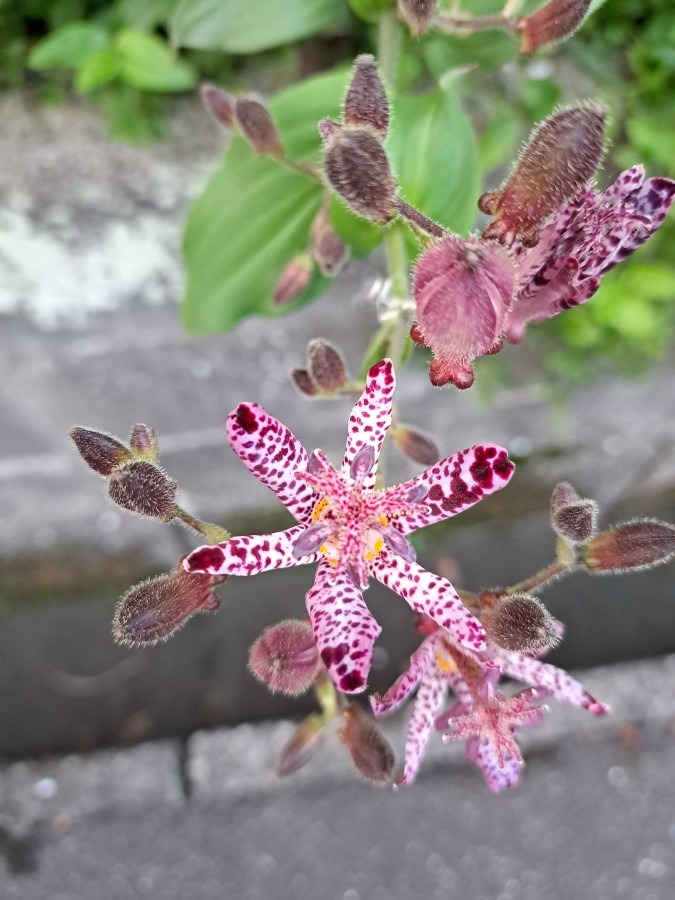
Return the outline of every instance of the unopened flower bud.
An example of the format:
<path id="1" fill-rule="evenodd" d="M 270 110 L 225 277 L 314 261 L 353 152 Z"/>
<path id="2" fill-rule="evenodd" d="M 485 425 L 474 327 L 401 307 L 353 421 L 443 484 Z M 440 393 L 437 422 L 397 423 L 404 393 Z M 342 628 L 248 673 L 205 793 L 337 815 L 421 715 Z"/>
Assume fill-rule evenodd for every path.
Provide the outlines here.
<path id="1" fill-rule="evenodd" d="M 438 0 L 398 0 L 398 8 L 400 17 L 407 23 L 412 33 L 417 36 L 426 32 L 430 25 L 436 12 Z"/>
<path id="2" fill-rule="evenodd" d="M 564 39 L 572 35 L 584 20 L 590 6 L 591 0 L 551 0 L 532 15 L 518 18 L 514 29 L 521 35 L 520 52 L 526 54 L 534 53 L 541 46 Z"/>
<path id="3" fill-rule="evenodd" d="M 535 129 L 512 173 L 499 191 L 482 194 L 478 204 L 483 213 L 497 217 L 483 232 L 483 237 L 495 239 L 509 247 L 518 237 L 527 247 L 536 245 L 542 225 L 548 217 L 583 188 L 596 172 L 603 153 L 606 109 L 597 103 L 568 108 L 553 114 Z"/>
<path id="4" fill-rule="evenodd" d="M 102 432 L 77 426 L 70 429 L 70 435 L 84 461 L 95 471 L 102 476 L 109 476 L 113 469 L 132 459 L 132 455 L 128 448 L 118 440 L 110 435 Z"/>
<path id="5" fill-rule="evenodd" d="M 342 712 L 342 726 L 338 735 L 349 751 L 355 766 L 366 779 L 379 782 L 386 782 L 390 780 L 395 762 L 395 757 L 390 745 L 370 717 L 358 705 L 352 704 Z"/>
<path id="6" fill-rule="evenodd" d="M 481 618 L 489 640 L 498 646 L 510 651 L 521 652 L 530 655 L 536 655 L 556 645 L 560 639 L 556 622 L 542 603 L 534 596 L 524 594 L 500 595 L 483 611 Z"/>
<path id="7" fill-rule="evenodd" d="M 114 470 L 110 476 L 108 490 L 110 498 L 118 505 L 130 511 L 166 522 L 174 518 L 176 507 L 175 497 L 176 493 L 176 485 L 160 467 L 148 461 L 142 460 L 135 460 Z"/>
<path id="8" fill-rule="evenodd" d="M 552 526 L 557 535 L 569 545 L 577 545 L 585 543 L 594 534 L 597 517 L 597 504 L 592 499 L 571 498 L 564 502 L 565 488 L 570 488 L 572 494 L 575 494 L 571 486 L 564 483 L 556 487 L 563 489 L 559 492 L 554 491 L 551 506 L 551 520 Z"/>
<path id="9" fill-rule="evenodd" d="M 435 464 L 440 458 L 439 451 L 432 440 L 413 427 L 401 424 L 395 427 L 390 433 L 398 450 L 408 458 L 427 467 Z"/>
<path id="10" fill-rule="evenodd" d="M 273 296 L 273 304 L 278 305 L 283 305 L 292 301 L 300 295 L 309 282 L 312 272 L 312 262 L 305 253 L 294 258 L 285 268 L 278 279 Z"/>
<path id="11" fill-rule="evenodd" d="M 621 524 L 590 539 L 583 549 L 582 561 L 590 573 L 621 573 L 649 568 L 666 563 L 675 556 L 675 526 L 653 519 L 642 519 Z"/>
<path id="12" fill-rule="evenodd" d="M 581 499 L 572 485 L 567 482 L 559 482 L 554 488 L 551 497 L 550 506 L 552 515 L 560 509 L 568 505 L 576 503 Z"/>
<path id="13" fill-rule="evenodd" d="M 309 342 L 307 349 L 307 369 L 312 382 L 325 394 L 333 394 L 344 386 L 347 380 L 347 373 L 345 364 L 341 354 L 332 344 L 322 339 L 315 339 Z"/>
<path id="14" fill-rule="evenodd" d="M 303 693 L 311 687 L 316 676 L 319 664 L 319 657 L 311 627 L 301 620 L 286 620 L 267 628 L 253 644 L 249 652 L 249 668 L 253 675 L 273 692 L 279 692 L 293 696 Z"/>
<path id="15" fill-rule="evenodd" d="M 261 102 L 252 98 L 238 97 L 235 102 L 235 109 L 237 122 L 242 133 L 249 142 L 256 153 L 276 157 L 283 157 L 283 148 L 279 134 L 269 113 Z"/>
<path id="16" fill-rule="evenodd" d="M 293 383 L 299 392 L 305 396 L 314 397 L 319 394 L 319 390 L 306 369 L 298 369 L 291 370 L 290 377 Z"/>
<path id="17" fill-rule="evenodd" d="M 349 248 L 341 238 L 337 235 L 323 209 L 316 217 L 312 226 L 310 251 L 313 259 L 324 276 L 334 277 L 343 269 L 349 257 Z"/>
<path id="18" fill-rule="evenodd" d="M 301 722 L 281 751 L 276 769 L 277 777 L 287 777 L 306 765 L 322 745 L 323 741 L 325 723 L 321 715 L 313 714 Z"/>
<path id="19" fill-rule="evenodd" d="M 383 138 L 386 136 L 389 122 L 389 105 L 385 90 L 376 68 L 373 55 L 364 54 L 356 58 L 350 83 L 344 104 L 343 117 L 344 124 L 348 126 L 366 126 L 371 128 Z"/>
<path id="20" fill-rule="evenodd" d="M 203 574 L 189 574 L 180 565 L 176 570 L 147 580 L 131 588 L 119 601 L 113 621 L 113 633 L 116 641 L 122 644 L 151 644 L 169 637 L 194 614 L 199 611 L 212 612 L 218 608 L 219 602 L 212 589 L 215 585 L 223 582 L 227 576 L 214 576 Z"/>
<path id="21" fill-rule="evenodd" d="M 318 124 L 318 129 L 323 145 L 327 146 L 334 137 L 342 131 L 341 125 L 334 121 L 328 118 L 321 120 Z"/>
<path id="22" fill-rule="evenodd" d="M 386 153 L 377 137 L 367 127 L 349 127 L 334 134 L 327 145 L 325 155 L 325 171 L 327 179 L 338 195 L 359 215 L 382 224 L 391 220 L 395 213 L 396 184 L 392 175 Z"/>
<path id="23" fill-rule="evenodd" d="M 141 423 L 139 423 L 133 426 L 130 436 L 130 447 L 134 454 L 145 458 L 152 462 L 157 462 L 159 454 L 158 437 L 154 428 Z"/>
<path id="24" fill-rule="evenodd" d="M 233 129 L 237 127 L 235 115 L 235 100 L 230 94 L 215 85 L 208 83 L 202 83 L 199 90 L 202 102 L 208 112 L 215 121 L 224 128 Z"/>

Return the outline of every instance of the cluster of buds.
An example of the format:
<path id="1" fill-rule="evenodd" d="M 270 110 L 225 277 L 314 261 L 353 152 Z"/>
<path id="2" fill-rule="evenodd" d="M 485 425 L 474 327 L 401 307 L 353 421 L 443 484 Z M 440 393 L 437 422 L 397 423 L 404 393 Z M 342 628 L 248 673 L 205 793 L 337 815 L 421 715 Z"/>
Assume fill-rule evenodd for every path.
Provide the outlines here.
<path id="1" fill-rule="evenodd" d="M 322 398 L 334 396 L 349 388 L 349 382 L 347 369 L 342 355 L 336 347 L 324 339 L 314 339 L 309 342 L 306 352 L 306 369 L 296 368 L 289 374 L 297 390 L 304 395 L 310 397 Z"/>
<path id="2" fill-rule="evenodd" d="M 257 97 L 241 96 L 235 97 L 216 85 L 205 83 L 200 86 L 200 96 L 205 107 L 215 121 L 225 129 L 240 132 L 257 154 L 280 158 L 284 157 L 284 150 L 281 138 L 269 112 L 263 103 Z"/>

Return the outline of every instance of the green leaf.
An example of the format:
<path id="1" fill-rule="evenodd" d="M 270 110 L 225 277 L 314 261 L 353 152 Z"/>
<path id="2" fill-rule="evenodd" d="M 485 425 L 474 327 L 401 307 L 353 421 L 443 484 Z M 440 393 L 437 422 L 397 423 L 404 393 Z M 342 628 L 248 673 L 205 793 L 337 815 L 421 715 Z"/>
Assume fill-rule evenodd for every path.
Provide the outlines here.
<path id="1" fill-rule="evenodd" d="M 382 240 L 384 235 L 384 229 L 373 223 L 354 214 L 336 195 L 332 195 L 330 203 L 330 215 L 331 223 L 336 232 L 343 241 L 349 245 L 355 257 L 364 257 L 369 255 Z"/>
<path id="2" fill-rule="evenodd" d="M 316 273 L 298 300 L 289 306 L 273 307 L 271 300 L 279 276 L 291 259 L 307 248 L 311 222 L 321 206 L 323 195 L 322 185 L 265 157 L 256 157 L 244 139 L 235 137 L 227 153 L 223 167 L 213 177 L 190 211 L 184 238 L 184 253 L 187 269 L 187 286 L 182 311 L 184 326 L 193 333 L 206 333 L 231 329 L 241 318 L 252 314 L 267 315 L 282 314 L 321 294 L 331 282 Z M 346 70 L 314 78 L 294 86 L 272 100 L 268 105 L 290 157 L 297 159 L 319 159 L 318 121 L 325 116 L 337 116 L 348 77 Z"/>
<path id="3" fill-rule="evenodd" d="M 190 65 L 178 59 L 162 40 L 155 36 L 127 29 L 119 33 L 115 42 L 115 50 L 119 60 L 119 74 L 124 82 L 136 89 L 159 92 L 187 90 L 195 87 L 197 80 L 197 73 Z"/>
<path id="4" fill-rule="evenodd" d="M 37 70 L 53 68 L 79 68 L 89 56 L 103 49 L 108 41 L 108 34 L 105 29 L 97 25 L 81 22 L 63 26 L 35 44 L 29 56 L 28 63 L 29 67 Z"/>
<path id="5" fill-rule="evenodd" d="M 141 31 L 153 31 L 158 25 L 167 25 L 180 0 L 118 0 L 118 6 L 121 17 L 125 24 L 134 29 Z"/>
<path id="6" fill-rule="evenodd" d="M 87 93 L 112 80 L 116 77 L 119 71 L 119 58 L 111 49 L 103 49 L 87 57 L 79 67 L 75 81 L 75 89 L 81 93 Z"/>
<path id="7" fill-rule="evenodd" d="M 171 23 L 171 38 L 173 45 L 197 49 L 218 49 L 237 54 L 248 54 L 284 44 L 318 33 L 333 34 L 345 32 L 349 26 L 349 14 L 346 0 L 184 0 L 177 8 Z"/>

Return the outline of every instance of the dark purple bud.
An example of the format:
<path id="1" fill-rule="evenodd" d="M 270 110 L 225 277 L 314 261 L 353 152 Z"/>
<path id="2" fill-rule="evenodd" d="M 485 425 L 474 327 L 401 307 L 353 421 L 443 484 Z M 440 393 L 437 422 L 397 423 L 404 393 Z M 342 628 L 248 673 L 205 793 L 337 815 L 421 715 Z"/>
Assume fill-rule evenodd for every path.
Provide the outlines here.
<path id="1" fill-rule="evenodd" d="M 376 68 L 373 55 L 364 54 L 356 58 L 350 83 L 345 100 L 343 112 L 343 121 L 346 126 L 366 126 L 371 128 L 383 138 L 386 136 L 389 122 L 389 105 L 385 90 Z"/>
<path id="2" fill-rule="evenodd" d="M 303 369 L 295 369 L 290 372 L 290 377 L 298 391 L 303 395 L 311 397 L 317 396 L 319 392 L 316 385 L 311 378 L 308 372 Z"/>
<path id="3" fill-rule="evenodd" d="M 215 85 L 208 83 L 202 83 L 199 90 L 202 102 L 206 109 L 214 120 L 223 127 L 229 129 L 233 129 L 237 127 L 235 114 L 235 100 L 230 94 Z"/>
<path id="4" fill-rule="evenodd" d="M 321 139 L 324 146 L 328 145 L 336 135 L 342 131 L 342 127 L 337 123 L 330 119 L 323 119 L 318 123 L 318 128 Z"/>
<path id="5" fill-rule="evenodd" d="M 417 36 L 422 34 L 427 31 L 434 17 L 439 0 L 398 0 L 398 8 L 400 17 L 407 23 L 412 33 Z"/>
<path id="6" fill-rule="evenodd" d="M 325 722 L 321 716 L 313 714 L 300 723 L 289 740 L 283 748 L 280 754 L 275 773 L 280 777 L 287 777 L 305 766 L 311 759 L 322 745 L 323 741 Z"/>
<path id="7" fill-rule="evenodd" d="M 642 519 L 621 524 L 590 539 L 583 548 L 581 560 L 591 573 L 621 573 L 649 568 L 666 563 L 675 556 L 675 526 L 653 519 Z"/>
<path id="8" fill-rule="evenodd" d="M 326 147 L 324 167 L 327 179 L 340 198 L 358 214 L 383 225 L 395 216 L 396 184 L 391 172 L 387 155 L 379 140 L 367 127 L 353 127 L 342 130 L 333 136 Z"/>
<path id="9" fill-rule="evenodd" d="M 128 448 L 115 438 L 108 434 L 98 431 L 75 426 L 70 431 L 70 435 L 84 461 L 95 471 L 102 476 L 109 476 L 113 469 L 132 459 L 132 455 Z"/>
<path id="10" fill-rule="evenodd" d="M 416 559 L 416 553 L 415 549 L 408 539 L 392 526 L 384 527 L 378 529 L 387 547 L 408 562 L 414 562 Z"/>
<path id="11" fill-rule="evenodd" d="M 317 524 L 311 525 L 300 534 L 296 540 L 293 549 L 292 554 L 294 558 L 299 559 L 316 552 L 332 532 L 332 527 L 318 522 Z"/>
<path id="12" fill-rule="evenodd" d="M 560 482 L 555 486 L 551 496 L 550 508 L 553 515 L 560 509 L 568 505 L 576 503 L 581 499 L 572 485 L 567 482 Z"/>
<path id="13" fill-rule="evenodd" d="M 276 157 L 282 157 L 284 152 L 280 136 L 268 111 L 260 101 L 252 98 L 238 97 L 235 102 L 235 109 L 237 122 L 242 133 L 249 142 L 256 153 Z"/>
<path id="14" fill-rule="evenodd" d="M 590 539 L 594 532 L 597 519 L 597 505 L 592 499 L 579 499 L 551 510 L 551 516 L 552 526 L 557 535 L 571 546 L 583 544 Z"/>
<path id="15" fill-rule="evenodd" d="M 110 475 L 108 489 L 109 496 L 116 504 L 135 513 L 168 522 L 175 516 L 176 506 L 175 498 L 177 486 L 159 466 L 144 460 L 135 460 L 114 470 Z"/>
<path id="16" fill-rule="evenodd" d="M 349 248 L 333 229 L 324 210 L 321 210 L 315 219 L 311 231 L 310 253 L 322 274 L 329 277 L 334 277 L 343 269 L 349 257 Z"/>
<path id="17" fill-rule="evenodd" d="M 332 344 L 323 339 L 314 339 L 307 345 L 307 369 L 311 379 L 324 394 L 333 394 L 344 386 L 347 380 L 347 371 L 342 355 Z"/>
<path id="18" fill-rule="evenodd" d="M 521 35 L 520 52 L 526 54 L 532 53 L 542 46 L 565 39 L 573 34 L 584 20 L 590 6 L 591 0 L 551 0 L 532 15 L 518 18 L 514 29 Z"/>
<path id="19" fill-rule="evenodd" d="M 353 481 L 360 483 L 372 470 L 375 460 L 375 453 L 373 447 L 369 445 L 363 445 L 355 454 L 350 467 L 350 476 Z"/>
<path id="20" fill-rule="evenodd" d="M 251 647 L 249 653 L 249 669 L 256 678 L 268 687 L 271 692 L 278 692 L 297 697 L 312 686 L 320 666 L 319 656 L 310 624 L 299 620 L 285 620 L 264 631 Z"/>
<path id="21" fill-rule="evenodd" d="M 153 462 L 157 462 L 159 454 L 158 437 L 154 428 L 141 423 L 138 423 L 132 427 L 129 441 L 131 450 L 137 455 L 144 457 Z"/>
<path id="22" fill-rule="evenodd" d="M 298 297 L 308 284 L 312 273 L 312 261 L 305 253 L 294 258 L 286 267 L 281 274 L 275 288 L 272 302 L 276 305 L 283 305 L 290 302 Z"/>
<path id="23" fill-rule="evenodd" d="M 390 433 L 398 450 L 408 458 L 427 467 L 435 464 L 440 458 L 439 452 L 432 440 L 413 427 L 401 424 L 394 428 Z"/>
<path id="24" fill-rule="evenodd" d="M 371 718 L 356 705 L 350 704 L 342 713 L 342 726 L 338 735 L 347 748 L 358 771 L 368 780 L 379 782 L 387 782 L 391 779 L 395 758 L 391 747 Z"/>
<path id="25" fill-rule="evenodd" d="M 484 611 L 481 618 L 489 640 L 506 650 L 536 655 L 555 646 L 560 639 L 556 621 L 541 602 L 534 596 L 522 594 L 500 596 L 489 606 Z"/>

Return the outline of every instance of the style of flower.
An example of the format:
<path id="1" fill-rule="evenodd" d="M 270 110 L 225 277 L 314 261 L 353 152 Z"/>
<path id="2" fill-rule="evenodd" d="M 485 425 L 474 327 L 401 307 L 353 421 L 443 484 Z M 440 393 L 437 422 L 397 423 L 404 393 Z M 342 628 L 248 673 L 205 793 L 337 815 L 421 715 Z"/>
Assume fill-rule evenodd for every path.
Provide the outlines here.
<path id="1" fill-rule="evenodd" d="M 391 423 L 395 377 L 391 360 L 382 360 L 369 370 L 364 391 L 349 417 L 347 444 L 341 468 L 336 471 L 319 449 L 309 455 L 292 432 L 254 403 L 241 403 L 229 416 L 227 426 L 230 444 L 245 466 L 284 503 L 299 524 L 276 534 L 235 537 L 220 544 L 198 548 L 184 561 L 188 571 L 241 576 L 318 561 L 315 581 L 305 598 L 318 649 L 338 689 L 349 694 L 364 690 L 372 660 L 374 643 L 381 629 L 366 606 L 362 596 L 371 575 L 404 598 L 414 610 L 425 614 L 446 631 L 458 645 L 479 652 L 485 645 L 485 632 L 448 581 L 418 566 L 408 533 L 455 515 L 508 483 L 515 468 L 502 447 L 482 443 L 440 461 L 418 476 L 386 490 L 376 489 L 377 466 L 382 445 Z"/>
<path id="2" fill-rule="evenodd" d="M 410 657 L 410 667 L 382 697 L 371 696 L 371 704 L 376 717 L 391 713 L 400 708 L 417 687 L 417 694 L 408 726 L 404 770 L 398 785 L 410 784 L 416 777 L 423 754 L 434 726 L 446 732 L 445 739 L 466 738 L 466 757 L 480 768 L 489 787 L 496 792 L 515 785 L 519 779 L 523 761 L 515 736 L 515 728 L 540 724 L 546 708 L 539 704 L 549 696 L 571 703 L 598 715 L 607 712 L 606 705 L 597 701 L 568 672 L 521 653 L 506 651 L 490 644 L 483 653 L 462 650 L 441 630 L 435 629 Z M 496 687 L 502 674 L 532 685 L 514 696 L 506 696 Z M 457 701 L 448 711 L 439 716 L 450 688 Z"/>

